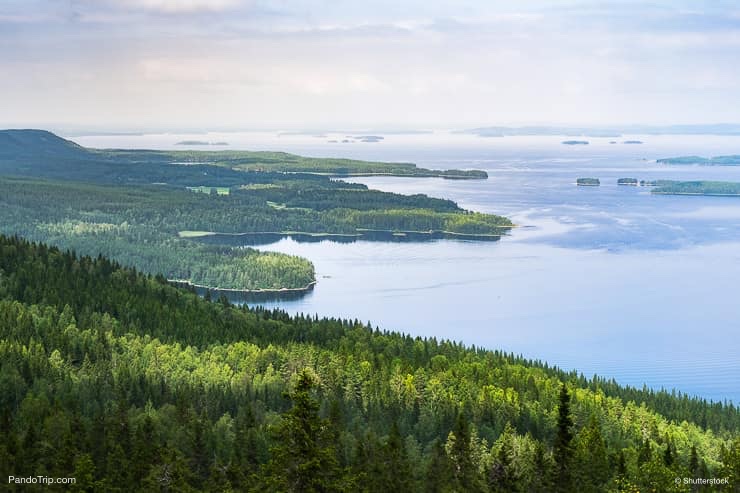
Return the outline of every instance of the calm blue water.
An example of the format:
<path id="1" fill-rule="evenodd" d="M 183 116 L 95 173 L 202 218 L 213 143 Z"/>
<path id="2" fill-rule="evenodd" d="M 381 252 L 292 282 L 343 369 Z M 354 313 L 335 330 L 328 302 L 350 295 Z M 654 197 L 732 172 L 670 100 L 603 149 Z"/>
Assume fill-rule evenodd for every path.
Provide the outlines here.
<path id="1" fill-rule="evenodd" d="M 627 136 L 645 141 L 643 145 L 608 144 L 610 139 L 592 139 L 589 146 L 563 146 L 559 137 L 484 138 L 445 134 L 387 137 L 382 143 L 330 144 L 327 138 L 265 134 L 213 134 L 208 138 L 229 141 L 232 148 L 283 150 L 307 155 L 407 161 L 434 168 L 477 168 L 487 170 L 491 178 L 485 181 L 448 181 L 439 179 L 379 178 L 355 179 L 373 188 L 402 193 L 421 193 L 453 199 L 466 208 L 510 216 L 519 227 L 498 243 L 481 243 L 444 240 L 426 243 L 298 243 L 288 238 L 262 248 L 300 255 L 314 261 L 319 282 L 312 293 L 300 300 L 272 303 L 291 312 L 358 318 L 386 328 L 424 336 L 435 336 L 518 353 L 590 375 L 596 373 L 629 385 L 671 388 L 712 399 L 740 401 L 740 311 L 737 292 L 740 285 L 740 198 L 669 196 L 652 196 L 646 187 L 617 187 L 616 178 L 659 179 L 705 179 L 740 181 L 740 167 L 669 167 L 655 164 L 655 158 L 687 154 L 708 155 L 740 153 L 739 137 L 681 136 Z M 142 147 L 169 148 L 185 136 L 165 135 L 134 137 L 90 137 L 74 139 L 84 145 L 103 147 Z M 575 187 L 576 177 L 600 177 L 602 187 Z"/>

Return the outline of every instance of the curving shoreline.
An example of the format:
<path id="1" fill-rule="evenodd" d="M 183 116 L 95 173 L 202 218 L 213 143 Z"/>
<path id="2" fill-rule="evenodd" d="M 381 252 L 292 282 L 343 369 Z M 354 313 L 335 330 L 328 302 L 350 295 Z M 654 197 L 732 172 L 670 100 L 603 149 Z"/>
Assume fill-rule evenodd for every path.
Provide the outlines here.
<path id="1" fill-rule="evenodd" d="M 296 294 L 304 294 L 310 292 L 316 284 L 318 280 L 314 280 L 302 287 L 294 288 L 269 288 L 247 289 L 227 288 L 215 287 L 194 283 L 192 281 L 181 279 L 166 279 L 170 283 L 179 286 L 185 286 L 220 293 L 240 295 L 275 295 L 295 293 Z"/>
<path id="2" fill-rule="evenodd" d="M 509 230 L 517 226 L 515 224 L 497 227 L 502 231 L 498 233 L 464 233 L 442 230 L 419 231 L 415 230 L 403 230 L 399 231 L 362 228 L 357 228 L 357 233 L 327 233 L 294 231 L 256 232 L 231 233 L 225 232 L 199 231 L 178 231 L 178 237 L 186 239 L 201 239 L 223 237 L 231 238 L 268 237 L 297 237 L 299 242 L 301 237 L 319 239 L 339 239 L 351 240 L 373 239 L 368 236 L 375 234 L 398 238 L 408 238 L 412 241 L 417 238 L 421 241 L 435 239 L 463 239 L 482 241 L 497 241 Z"/>

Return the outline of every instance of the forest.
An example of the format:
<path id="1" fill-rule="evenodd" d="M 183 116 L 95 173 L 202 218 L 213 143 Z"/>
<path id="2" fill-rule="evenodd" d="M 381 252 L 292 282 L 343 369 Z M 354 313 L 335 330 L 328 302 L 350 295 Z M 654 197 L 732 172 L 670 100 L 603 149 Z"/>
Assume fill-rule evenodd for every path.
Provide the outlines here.
<path id="1" fill-rule="evenodd" d="M 368 322 L 289 315 L 281 311 L 231 305 L 225 297 L 214 302 L 168 284 L 163 276 L 142 273 L 100 256 L 88 257 L 15 237 L 0 236 L 0 474 L 76 477 L 75 491 L 462 491 L 499 492 L 738 491 L 740 476 L 740 411 L 731 403 L 719 403 L 670 392 L 622 387 L 612 381 L 565 372 L 541 362 L 449 341 L 378 330 Z M 674 480 L 678 477 L 718 477 L 726 484 L 691 486 Z M 5 484 L 6 491 L 28 491 L 21 486 Z"/>
<path id="2" fill-rule="evenodd" d="M 267 253 L 226 244 L 198 243 L 178 233 L 192 231 L 213 231 L 222 233 L 277 232 L 339 233 L 353 234 L 362 229 L 423 232 L 446 231 L 462 234 L 500 236 L 512 225 L 505 217 L 463 211 L 454 202 L 420 195 L 407 196 L 370 190 L 362 185 L 353 185 L 327 179 L 303 181 L 292 175 L 264 186 L 247 185 L 233 189 L 229 194 L 203 193 L 158 185 L 97 185 L 59 180 L 49 181 L 20 178 L 0 178 L 0 232 L 14 234 L 92 255 L 100 253 L 149 273 L 162 273 L 171 279 L 181 279 L 208 286 L 231 289 L 260 289 L 303 288 L 315 280 L 313 266 L 308 260 L 277 253 Z"/>
<path id="3" fill-rule="evenodd" d="M 436 177 L 452 179 L 487 179 L 487 172 L 480 170 L 439 170 L 420 168 L 412 163 L 393 163 L 331 158 L 312 158 L 282 152 L 250 151 L 187 151 L 96 149 L 87 149 L 45 130 L 0 130 L 0 171 L 19 176 L 40 176 L 107 183 L 143 183 L 162 182 L 183 184 L 183 180 L 193 180 L 205 174 L 217 178 L 222 184 L 231 185 L 238 184 L 243 171 L 255 171 L 263 173 L 295 173 L 344 176 L 386 175 L 404 177 Z"/>
<path id="4" fill-rule="evenodd" d="M 376 230 L 393 233 L 414 232 L 408 239 L 432 239 L 448 233 L 474 240 L 495 240 L 513 225 L 506 217 L 465 211 L 452 201 L 420 195 L 403 195 L 383 192 L 317 174 L 342 171 L 393 174 L 416 176 L 440 176 L 409 164 L 307 158 L 281 153 L 234 151 L 207 152 L 87 149 L 42 130 L 0 130 L 0 233 L 17 234 L 89 255 L 101 254 L 143 271 L 214 288 L 246 290 L 304 289 L 315 281 L 314 266 L 306 259 L 241 247 L 213 236 L 207 243 L 193 241 L 198 235 L 191 232 L 244 233 L 308 233 L 358 235 L 363 231 Z"/>
<path id="5" fill-rule="evenodd" d="M 678 165 L 693 165 L 697 164 L 706 165 L 740 165 L 740 155 L 728 155 L 724 156 L 717 156 L 709 158 L 697 156 L 684 156 L 658 159 L 657 163 L 661 164 Z"/>
<path id="6" fill-rule="evenodd" d="M 651 191 L 651 193 L 658 194 L 687 195 L 712 195 L 731 196 L 740 195 L 740 183 L 734 182 L 710 181 L 664 181 Z"/>

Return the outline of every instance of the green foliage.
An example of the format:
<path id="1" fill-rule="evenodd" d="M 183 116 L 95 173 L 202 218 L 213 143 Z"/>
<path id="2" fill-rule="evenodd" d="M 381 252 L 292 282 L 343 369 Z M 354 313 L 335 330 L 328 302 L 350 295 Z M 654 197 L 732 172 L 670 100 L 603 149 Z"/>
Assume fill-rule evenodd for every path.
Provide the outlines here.
<path id="1" fill-rule="evenodd" d="M 573 421 L 570 412 L 570 395 L 565 384 L 562 384 L 560 389 L 557 420 L 556 433 L 553 449 L 555 468 L 554 484 L 557 491 L 567 492 L 572 490 L 572 460 L 573 452 L 572 447 L 573 431 L 572 433 Z"/>
<path id="2" fill-rule="evenodd" d="M 302 180 L 283 181 L 279 187 L 254 190 L 237 190 L 227 196 L 199 194 L 159 186 L 137 187 L 104 186 L 67 182 L 51 182 L 15 179 L 0 179 L 0 232 L 22 235 L 33 240 L 46 242 L 87 255 L 103 255 L 148 273 L 163 273 L 167 278 L 191 281 L 196 284 L 229 289 L 262 289 L 303 288 L 315 280 L 313 266 L 307 260 L 278 253 L 270 253 L 218 244 L 233 237 L 214 237 L 206 244 L 177 236 L 182 230 L 217 231 L 225 233 L 301 231 L 357 234 L 360 229 L 445 231 L 481 234 L 501 234 L 511 223 L 503 217 L 461 211 L 453 202 L 419 195 L 406 196 L 356 188 L 338 188 L 338 183 L 322 178 L 325 182 L 319 187 Z M 278 202 L 288 205 L 277 210 L 268 204 Z"/>
<path id="3" fill-rule="evenodd" d="M 684 182 L 674 181 L 669 182 L 664 182 L 652 190 L 652 193 L 657 194 L 697 195 L 709 195 L 732 196 L 740 195 L 740 183 L 734 182 L 706 181 L 688 181 Z"/>
<path id="4" fill-rule="evenodd" d="M 570 475 L 574 492 L 595 487 L 671 491 L 674 477 L 685 476 L 692 461 L 707 475 L 737 478 L 739 413 L 734 406 L 620 387 L 602 380 L 587 381 L 541 364 L 494 351 L 467 348 L 458 344 L 374 330 L 356 321 L 290 316 L 283 312 L 208 302 L 190 293 L 102 258 L 77 257 L 43 245 L 0 237 L 0 474 L 79 475 L 81 490 L 258 491 L 387 491 L 389 483 L 405 491 L 470 491 L 507 488 L 511 491 L 551 491 L 546 472 L 561 464 L 563 443 L 573 448 Z M 654 452 L 638 463 L 638 452 L 645 442 Z M 658 414 L 657 407 L 686 418 L 677 421 Z M 670 445 L 672 464 L 666 464 L 663 452 Z M 713 431 L 696 424 L 701 419 L 713 424 Z M 583 477 L 587 469 L 597 472 L 595 479 Z M 609 458 L 621 455 L 623 464 Z"/>
<path id="5" fill-rule="evenodd" d="M 88 255 L 104 255 L 143 271 L 210 287 L 242 290 L 304 289 L 315 280 L 313 267 L 306 259 L 227 246 L 244 233 L 268 233 L 273 236 L 293 232 L 356 236 L 363 230 L 380 229 L 390 234 L 400 231 L 421 232 L 430 240 L 445 232 L 478 236 L 482 239 L 495 239 L 512 225 L 508 219 L 494 215 L 472 214 L 459 208 L 454 202 L 418 194 L 409 196 L 370 190 L 363 185 L 332 180 L 325 174 L 386 174 L 406 176 L 441 176 L 449 178 L 486 178 L 485 172 L 424 170 L 408 163 L 377 163 L 351 160 L 308 158 L 282 153 L 235 151 L 211 152 L 86 149 L 48 132 L 37 130 L 0 130 L 0 174 L 25 178 L 0 178 L 0 233 L 20 235 Z M 211 246 L 192 243 L 192 231 L 225 233 L 207 238 Z"/>
<path id="6" fill-rule="evenodd" d="M 311 394 L 315 387 L 314 379 L 307 370 L 302 370 L 298 375 L 295 387 L 289 396 L 293 407 L 284 414 L 276 430 L 276 445 L 270 449 L 271 460 L 265 467 L 266 489 L 272 491 L 284 491 L 302 493 L 331 491 L 338 490 L 336 482 L 339 475 L 339 471 L 331 435 L 327 432 L 328 426 L 318 415 L 319 403 Z"/>
<path id="7" fill-rule="evenodd" d="M 255 171 L 262 174 L 305 173 L 345 176 L 387 175 L 395 176 L 439 177 L 454 179 L 486 179 L 486 171 L 474 170 L 434 170 L 419 168 L 413 163 L 388 163 L 345 159 L 304 157 L 281 152 L 222 151 L 89 150 L 44 130 L 0 130 L 0 171 L 21 176 L 38 176 L 105 183 L 175 183 L 196 186 L 220 186 L 208 180 L 215 178 L 224 186 L 237 185 L 245 171 Z"/>
<path id="8" fill-rule="evenodd" d="M 674 165 L 692 165 L 696 164 L 709 165 L 740 165 L 740 155 L 728 155 L 724 156 L 719 156 L 708 158 L 696 156 L 685 156 L 668 158 L 658 159 L 656 163 Z"/>

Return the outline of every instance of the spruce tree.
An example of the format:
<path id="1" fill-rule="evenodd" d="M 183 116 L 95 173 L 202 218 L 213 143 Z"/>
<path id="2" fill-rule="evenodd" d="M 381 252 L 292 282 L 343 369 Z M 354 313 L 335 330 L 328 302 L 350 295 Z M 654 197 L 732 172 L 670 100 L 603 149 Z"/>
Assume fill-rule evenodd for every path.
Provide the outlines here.
<path id="1" fill-rule="evenodd" d="M 575 454 L 575 480 L 580 491 L 587 492 L 598 492 L 603 491 L 604 486 L 609 479 L 610 469 L 606 445 L 601 434 L 601 426 L 596 416 L 592 415 L 587 426 L 582 429 L 578 436 Z"/>
<path id="2" fill-rule="evenodd" d="M 573 452 L 572 447 L 573 431 L 572 433 L 573 422 L 570 413 L 570 395 L 564 382 L 560 392 L 556 435 L 553 449 L 555 465 L 555 471 L 554 484 L 556 491 L 567 493 L 571 491 L 571 465 Z"/>
<path id="3" fill-rule="evenodd" d="M 293 404 L 292 408 L 283 415 L 282 421 L 278 428 L 276 446 L 270 450 L 272 457 L 267 468 L 267 484 L 269 490 L 301 493 L 335 491 L 339 474 L 334 448 L 326 435 L 326 425 L 318 414 L 319 404 L 312 394 L 315 383 L 309 372 L 305 370 L 300 373 L 294 390 L 289 396 Z"/>
<path id="4" fill-rule="evenodd" d="M 383 473 L 385 477 L 385 488 L 390 491 L 406 492 L 410 489 L 412 484 L 411 477 L 411 468 L 407 456 L 403 441 L 400 434 L 397 423 L 393 421 L 390 433 L 386 442 L 383 448 L 384 463 L 385 467 Z"/>

